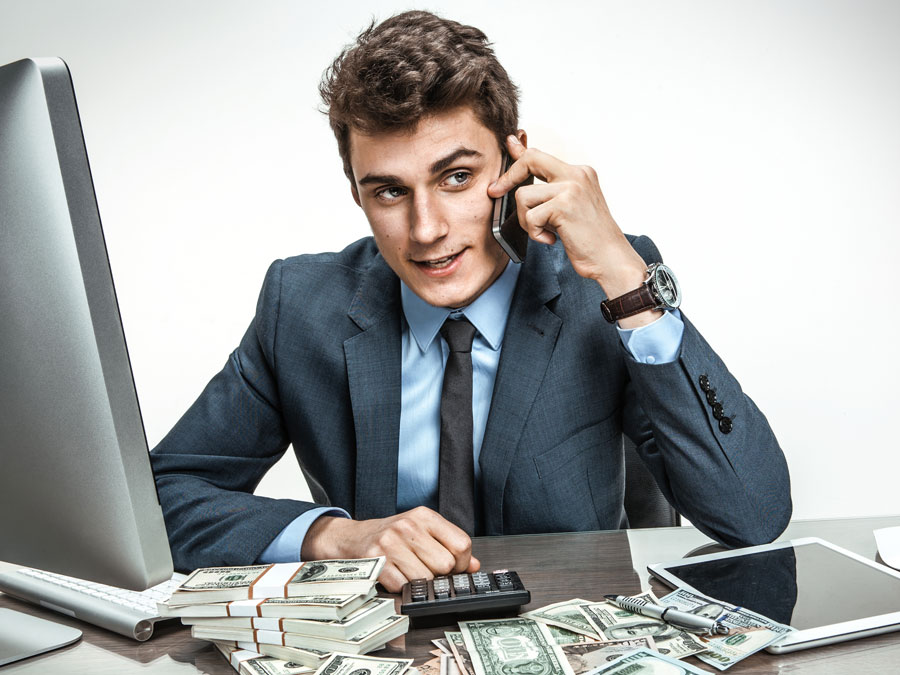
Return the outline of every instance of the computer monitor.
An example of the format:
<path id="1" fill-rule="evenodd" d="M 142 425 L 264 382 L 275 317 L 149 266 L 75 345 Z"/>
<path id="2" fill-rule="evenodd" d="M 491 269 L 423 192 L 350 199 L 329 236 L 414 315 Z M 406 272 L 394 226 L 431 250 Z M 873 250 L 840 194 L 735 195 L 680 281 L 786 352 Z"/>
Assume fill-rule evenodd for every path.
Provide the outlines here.
<path id="1" fill-rule="evenodd" d="M 0 560 L 141 591 L 172 576 L 173 566 L 151 466 L 70 75 L 66 64 L 58 58 L 23 59 L 0 68 L 0 459 Z M 0 640 L 8 643 L 11 621 L 0 622 Z"/>

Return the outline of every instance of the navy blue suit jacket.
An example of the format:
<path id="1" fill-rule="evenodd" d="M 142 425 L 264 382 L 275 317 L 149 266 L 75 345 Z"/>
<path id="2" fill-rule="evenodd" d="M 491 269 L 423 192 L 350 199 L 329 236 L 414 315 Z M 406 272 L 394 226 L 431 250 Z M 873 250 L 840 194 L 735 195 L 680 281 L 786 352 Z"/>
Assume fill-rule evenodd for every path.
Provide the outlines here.
<path id="1" fill-rule="evenodd" d="M 486 535 L 612 529 L 627 526 L 623 505 L 624 481 L 622 434 L 628 435 L 669 501 L 697 527 L 727 545 L 769 542 L 784 529 L 792 511 L 786 461 L 765 418 L 687 318 L 678 360 L 664 365 L 638 364 L 625 350 L 615 328 L 601 317 L 602 287 L 575 274 L 561 246 L 531 245 L 513 298 L 480 458 L 483 523 Z M 176 568 L 251 564 L 279 532 L 300 513 L 326 503 L 344 508 L 357 520 L 395 514 L 400 411 L 402 314 L 398 279 L 368 237 L 337 253 L 300 256 L 273 263 L 268 271 L 253 321 L 239 346 L 189 410 L 151 454 Z M 264 498 L 251 494 L 261 478 L 291 444 L 317 503 Z M 735 425 L 729 434 L 722 433 L 698 381 L 705 374 Z M 647 263 L 661 259 L 648 237 L 628 238 Z"/>

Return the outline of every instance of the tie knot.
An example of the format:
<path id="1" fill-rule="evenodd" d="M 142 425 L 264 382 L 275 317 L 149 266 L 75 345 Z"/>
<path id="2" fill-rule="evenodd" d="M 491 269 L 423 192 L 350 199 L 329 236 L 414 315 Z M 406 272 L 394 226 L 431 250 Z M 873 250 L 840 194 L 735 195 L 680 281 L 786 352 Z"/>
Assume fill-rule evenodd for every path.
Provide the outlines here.
<path id="1" fill-rule="evenodd" d="M 465 317 L 458 320 L 446 319 L 440 331 L 441 335 L 446 341 L 451 352 L 471 352 L 472 345 L 476 329 Z"/>

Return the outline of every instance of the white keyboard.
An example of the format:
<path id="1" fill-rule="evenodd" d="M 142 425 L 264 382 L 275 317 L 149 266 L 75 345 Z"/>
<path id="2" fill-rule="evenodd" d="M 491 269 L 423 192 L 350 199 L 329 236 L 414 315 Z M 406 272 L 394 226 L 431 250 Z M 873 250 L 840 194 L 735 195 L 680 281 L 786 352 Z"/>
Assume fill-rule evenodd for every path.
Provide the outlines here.
<path id="1" fill-rule="evenodd" d="M 187 576 L 177 573 L 170 579 L 145 591 L 138 592 L 29 568 L 21 568 L 13 571 L 0 574 L 0 591 L 116 632 L 139 641 L 147 640 L 152 635 L 155 621 L 166 620 L 159 615 L 157 603 L 168 598 L 172 592 Z"/>

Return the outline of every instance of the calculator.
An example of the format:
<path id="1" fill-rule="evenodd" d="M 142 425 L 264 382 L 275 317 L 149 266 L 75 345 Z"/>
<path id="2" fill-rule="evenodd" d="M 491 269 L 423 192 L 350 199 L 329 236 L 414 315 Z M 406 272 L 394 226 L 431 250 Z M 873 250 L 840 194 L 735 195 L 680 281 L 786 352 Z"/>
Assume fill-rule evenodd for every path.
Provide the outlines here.
<path id="1" fill-rule="evenodd" d="M 515 571 L 501 569 L 488 573 L 483 571 L 435 577 L 431 580 L 421 579 L 412 580 L 403 586 L 401 600 L 401 613 L 412 617 L 455 617 L 469 614 L 500 613 L 517 608 L 530 602 L 531 596 Z"/>

